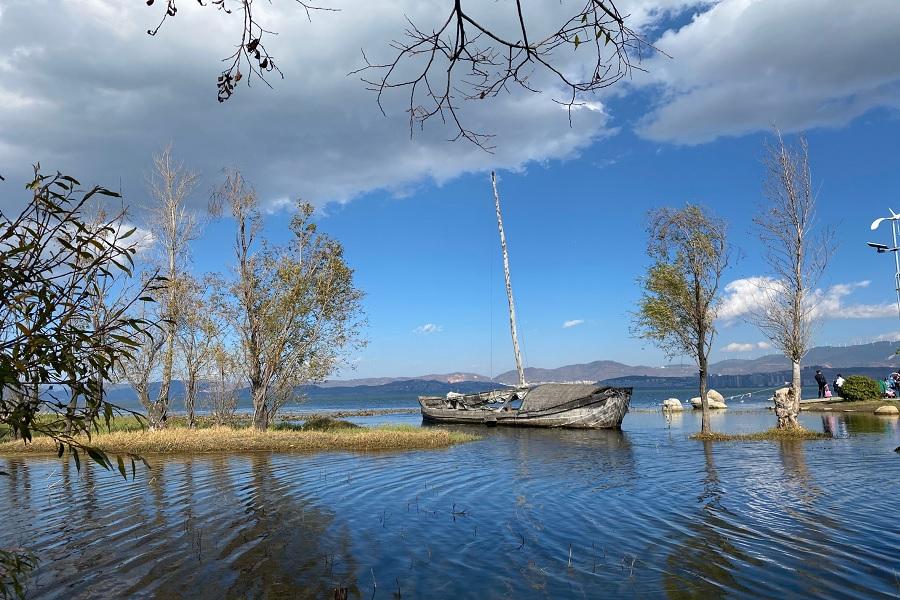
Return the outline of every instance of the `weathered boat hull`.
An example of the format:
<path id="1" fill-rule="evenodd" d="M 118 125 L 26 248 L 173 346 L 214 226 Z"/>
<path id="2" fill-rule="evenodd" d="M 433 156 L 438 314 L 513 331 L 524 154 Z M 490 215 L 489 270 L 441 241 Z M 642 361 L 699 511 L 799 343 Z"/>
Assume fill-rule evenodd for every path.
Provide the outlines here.
<path id="1" fill-rule="evenodd" d="M 443 423 L 475 424 L 528 427 L 606 429 L 619 429 L 628 409 L 633 388 L 619 388 L 601 387 L 591 394 L 573 399 L 566 399 L 558 404 L 543 402 L 541 408 L 527 409 L 527 396 L 522 409 L 500 410 L 485 408 L 447 408 L 448 401 L 442 397 L 420 397 L 419 401 L 423 419 L 430 422 Z"/>

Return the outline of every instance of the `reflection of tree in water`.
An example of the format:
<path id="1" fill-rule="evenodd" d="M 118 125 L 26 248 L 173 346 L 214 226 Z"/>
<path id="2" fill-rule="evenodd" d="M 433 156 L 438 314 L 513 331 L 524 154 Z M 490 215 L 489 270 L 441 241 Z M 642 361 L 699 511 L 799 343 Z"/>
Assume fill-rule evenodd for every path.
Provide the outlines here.
<path id="1" fill-rule="evenodd" d="M 698 499 L 701 509 L 699 517 L 689 523 L 687 527 L 692 533 L 681 544 L 676 546 L 666 559 L 666 571 L 663 576 L 664 589 L 669 598 L 722 598 L 734 592 L 749 594 L 751 590 L 737 582 L 733 575 L 737 563 L 762 564 L 730 542 L 730 534 L 740 535 L 746 533 L 735 525 L 735 516 L 721 503 L 724 494 L 713 458 L 713 442 L 703 442 L 706 474 L 703 481 L 703 490 Z"/>
<path id="2" fill-rule="evenodd" d="M 351 598 L 361 594 L 355 582 L 356 563 L 351 552 L 350 532 L 345 528 L 336 534 L 329 532 L 335 516 L 292 495 L 290 485 L 276 476 L 268 453 L 251 456 L 249 477 L 230 482 L 226 470 L 234 474 L 235 464 L 227 460 L 199 465 L 189 460 L 185 465 L 184 489 L 167 489 L 167 497 L 178 497 L 181 505 L 167 509 L 181 515 L 162 533 L 167 541 L 156 553 L 154 566 L 126 594 L 153 592 L 157 597 L 252 598 L 308 598 L 331 597 L 336 586 L 349 588 Z M 198 497 L 194 475 L 187 472 L 201 468 L 211 468 L 213 474 L 206 474 L 212 489 Z M 195 502 L 211 502 L 212 506 L 197 506 Z"/>
<path id="3" fill-rule="evenodd" d="M 776 513 L 790 518 L 789 528 L 783 521 L 777 533 L 793 546 L 801 545 L 805 551 L 816 557 L 815 562 L 806 568 L 796 570 L 797 587 L 810 597 L 820 597 L 833 593 L 833 588 L 823 588 L 823 580 L 838 570 L 828 550 L 833 547 L 830 534 L 840 527 L 839 522 L 817 508 L 817 502 L 823 494 L 807 466 L 805 442 L 801 440 L 781 440 L 778 447 L 784 471 L 784 488 L 776 493 L 780 503 Z"/>

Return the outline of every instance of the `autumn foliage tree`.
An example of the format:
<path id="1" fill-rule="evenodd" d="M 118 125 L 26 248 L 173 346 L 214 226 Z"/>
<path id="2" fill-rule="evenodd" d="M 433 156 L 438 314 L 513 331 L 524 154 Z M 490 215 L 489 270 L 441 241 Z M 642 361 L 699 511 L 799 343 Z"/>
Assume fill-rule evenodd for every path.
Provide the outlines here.
<path id="1" fill-rule="evenodd" d="M 650 213 L 647 252 L 652 261 L 640 283 L 643 291 L 633 323 L 634 330 L 637 335 L 654 343 L 670 357 L 688 355 L 693 357 L 699 369 L 699 389 L 702 406 L 702 434 L 710 433 L 708 397 L 708 361 L 716 331 L 715 322 L 719 298 L 720 281 L 729 261 L 725 222 L 697 205 L 688 204 L 682 209 L 664 208 Z"/>
<path id="2" fill-rule="evenodd" d="M 313 207 L 301 202 L 290 224 L 292 239 L 284 246 L 263 245 L 257 238 L 261 221 L 257 196 L 238 172 L 229 174 L 218 193 L 236 223 L 234 276 L 224 297 L 233 299 L 226 312 L 239 340 L 254 409 L 253 426 L 265 431 L 282 404 L 292 397 L 294 387 L 304 383 L 320 381 L 333 372 L 347 352 L 361 346 L 360 330 L 363 323 L 360 304 L 363 294 L 353 285 L 353 271 L 345 261 L 341 244 L 319 231 L 312 221 Z"/>

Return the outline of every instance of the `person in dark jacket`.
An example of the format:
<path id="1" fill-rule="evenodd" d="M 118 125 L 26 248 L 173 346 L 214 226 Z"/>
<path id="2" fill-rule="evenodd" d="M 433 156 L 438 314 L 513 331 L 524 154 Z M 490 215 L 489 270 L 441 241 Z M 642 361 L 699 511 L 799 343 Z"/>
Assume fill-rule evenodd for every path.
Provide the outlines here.
<path id="1" fill-rule="evenodd" d="M 818 385 L 818 398 L 825 398 L 825 390 L 827 385 L 827 381 L 826 377 L 822 374 L 821 370 L 816 370 L 815 380 Z"/>

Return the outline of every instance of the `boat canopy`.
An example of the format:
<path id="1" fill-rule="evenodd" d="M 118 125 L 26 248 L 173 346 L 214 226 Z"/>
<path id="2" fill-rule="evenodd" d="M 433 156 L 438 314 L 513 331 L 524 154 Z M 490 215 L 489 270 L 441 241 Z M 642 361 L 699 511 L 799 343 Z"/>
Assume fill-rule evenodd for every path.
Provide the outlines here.
<path id="1" fill-rule="evenodd" d="M 522 403 L 520 411 L 536 411 L 549 409 L 591 395 L 604 388 L 594 384 L 542 384 L 528 391 Z"/>

